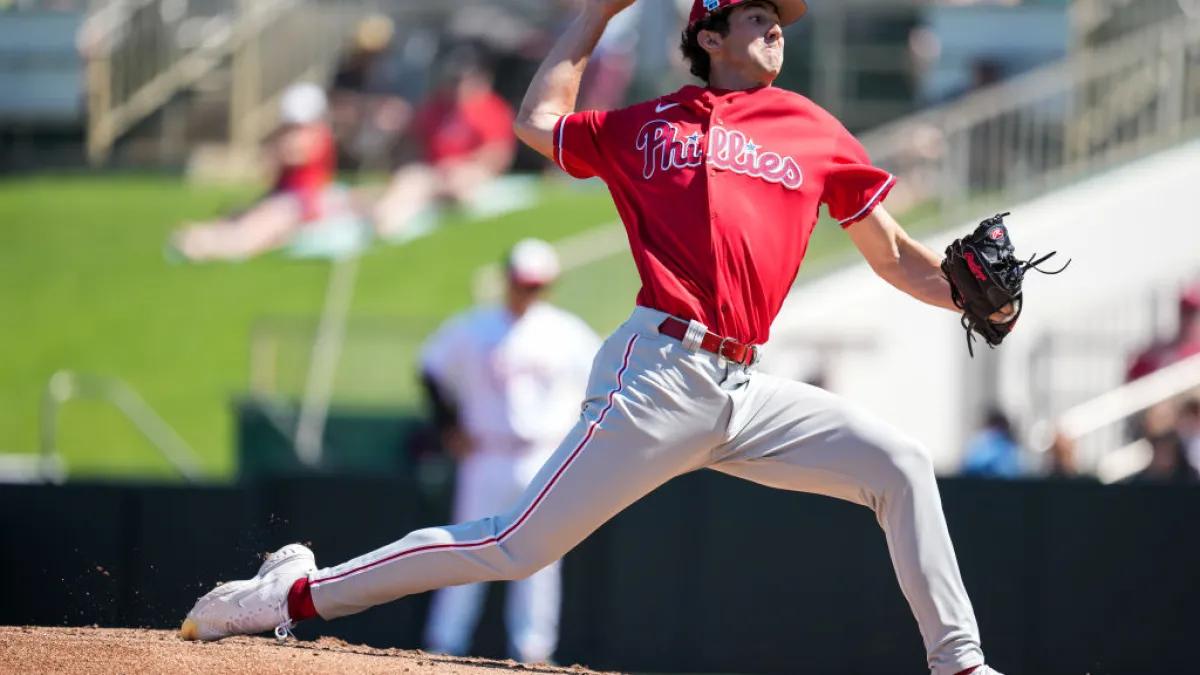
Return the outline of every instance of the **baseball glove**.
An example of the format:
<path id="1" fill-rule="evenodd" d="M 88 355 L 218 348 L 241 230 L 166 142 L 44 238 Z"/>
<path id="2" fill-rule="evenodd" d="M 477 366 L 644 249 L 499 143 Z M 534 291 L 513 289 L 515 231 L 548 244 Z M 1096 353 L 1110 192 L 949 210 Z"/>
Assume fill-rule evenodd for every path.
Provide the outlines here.
<path id="1" fill-rule="evenodd" d="M 953 303 L 963 311 L 962 324 L 965 329 L 969 353 L 973 356 L 974 334 L 978 334 L 991 348 L 999 345 L 1015 326 L 1023 305 L 1022 281 L 1026 272 L 1031 269 L 1047 274 L 1057 274 L 1066 269 L 1070 262 L 1054 272 L 1043 270 L 1037 267 L 1057 253 L 1053 252 L 1035 260 L 1036 254 L 1027 260 L 1018 259 L 1003 218 L 1010 213 L 1003 213 L 983 221 L 971 235 L 953 241 L 947 248 L 941 269 L 950 285 Z M 998 321 L 1000 311 L 1011 303 L 1011 312 Z"/>

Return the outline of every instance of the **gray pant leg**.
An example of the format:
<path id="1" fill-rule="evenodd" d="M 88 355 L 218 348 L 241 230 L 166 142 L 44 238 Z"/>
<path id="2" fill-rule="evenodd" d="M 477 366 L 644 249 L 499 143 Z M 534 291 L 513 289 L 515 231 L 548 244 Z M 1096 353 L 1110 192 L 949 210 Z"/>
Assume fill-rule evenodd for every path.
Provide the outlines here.
<path id="1" fill-rule="evenodd" d="M 832 496 L 871 508 L 883 530 L 899 585 L 919 624 L 931 670 L 937 675 L 950 675 L 984 662 L 974 614 L 959 572 L 928 453 L 919 443 L 848 404 L 845 400 L 815 387 L 756 373 L 736 395 L 730 442 L 717 452 L 715 470 L 772 487 Z"/>
<path id="2" fill-rule="evenodd" d="M 557 559 L 618 512 L 674 476 L 702 467 L 709 461 L 711 448 L 722 441 L 730 407 L 728 399 L 713 381 L 705 361 L 681 356 L 664 337 L 623 329 L 606 342 L 595 362 L 582 418 L 531 483 L 514 509 L 503 514 L 457 525 L 418 530 L 392 544 L 332 568 L 320 570 L 311 576 L 312 598 L 319 614 L 327 619 L 348 615 L 409 595 L 456 584 L 525 578 Z"/>

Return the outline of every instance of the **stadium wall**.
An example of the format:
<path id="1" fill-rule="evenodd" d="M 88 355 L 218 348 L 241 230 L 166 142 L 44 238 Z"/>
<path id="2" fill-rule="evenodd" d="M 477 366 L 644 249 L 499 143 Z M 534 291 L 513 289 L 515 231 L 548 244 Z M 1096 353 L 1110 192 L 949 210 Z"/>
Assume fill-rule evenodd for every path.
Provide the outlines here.
<path id="1" fill-rule="evenodd" d="M 899 591 L 878 526 L 867 509 L 824 498 L 764 489 L 710 471 L 675 479 L 607 524 L 567 557 L 560 662 L 639 672 L 923 673 L 921 639 Z M 407 530 L 443 520 L 444 508 L 423 498 L 419 485 L 408 479 L 312 477 L 260 481 L 236 487 L 187 488 L 109 485 L 0 486 L 0 624 L 174 627 L 195 598 L 217 581 L 253 575 L 258 555 L 289 541 L 310 541 L 323 562 L 339 561 L 390 541 Z M 1200 489 L 1077 483 L 945 481 L 941 484 L 946 513 L 991 661 L 1008 670 L 1046 675 L 1087 672 L 1100 675 L 1190 672 L 1200 617 L 1193 609 L 1200 601 L 1200 541 L 1192 535 L 1200 510 Z M 420 595 L 337 622 L 304 624 L 297 631 L 302 638 L 329 635 L 380 646 L 417 646 L 428 598 Z M 499 613 L 490 607 L 475 647 L 486 654 L 503 654 Z"/>

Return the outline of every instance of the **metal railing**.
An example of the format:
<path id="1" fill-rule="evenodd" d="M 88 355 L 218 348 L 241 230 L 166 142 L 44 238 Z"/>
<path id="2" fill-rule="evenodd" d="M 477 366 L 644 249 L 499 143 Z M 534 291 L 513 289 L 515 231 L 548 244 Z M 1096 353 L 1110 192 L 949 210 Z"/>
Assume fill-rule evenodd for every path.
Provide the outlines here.
<path id="1" fill-rule="evenodd" d="M 1073 0 L 1069 6 L 1077 47 L 1096 45 L 1170 18 L 1190 17 L 1195 18 L 1200 15 L 1200 3 L 1195 0 Z"/>
<path id="2" fill-rule="evenodd" d="M 221 0 L 205 9 L 213 10 L 205 16 L 190 13 L 190 5 L 165 0 L 118 0 L 103 5 L 89 17 L 81 31 L 81 46 L 87 59 L 88 125 L 87 151 L 90 161 L 97 163 L 107 159 L 114 143 L 137 123 L 157 110 L 175 95 L 218 67 L 230 51 L 233 34 L 234 0 Z M 275 4 L 274 0 L 268 0 L 263 4 Z"/>
<path id="3" fill-rule="evenodd" d="M 362 0 L 344 0 L 339 2 L 304 4 L 296 0 L 288 0 L 288 11 L 268 10 L 260 0 L 241 0 L 243 20 L 238 23 L 235 33 L 231 69 L 231 90 L 229 110 L 229 142 L 234 151 L 253 152 L 262 138 L 276 126 L 279 97 L 289 85 L 299 81 L 326 82 L 331 78 L 337 60 L 356 24 L 375 3 Z"/>
<path id="4" fill-rule="evenodd" d="M 1124 431 L 1123 423 L 1130 418 L 1156 405 L 1200 389 L 1200 356 L 1193 356 L 1161 369 L 1149 375 L 1106 392 L 1072 407 L 1059 416 L 1053 428 L 1070 440 L 1077 443 L 1077 458 L 1082 468 L 1095 472 L 1100 466 L 1108 453 L 1122 448 L 1123 443 L 1111 441 L 1114 437 L 1119 438 Z M 1043 433 L 1048 441 L 1051 434 Z"/>
<path id="5" fill-rule="evenodd" d="M 300 80 L 324 81 L 328 76 L 354 22 L 376 3 L 359 0 L 325 3 L 300 0 L 209 0 L 204 3 L 183 3 L 171 0 L 122 0 L 105 4 L 87 19 L 80 41 L 87 59 L 88 115 L 88 157 L 94 163 L 106 161 L 118 139 L 180 94 L 223 67 L 229 67 L 229 77 L 219 83 L 228 89 L 228 135 L 234 150 L 252 148 L 276 123 L 275 111 L 279 94 L 287 85 Z"/>
<path id="6" fill-rule="evenodd" d="M 175 431 L 132 387 L 119 379 L 60 370 L 50 378 L 44 391 L 41 410 L 41 464 L 45 481 L 60 482 L 64 475 L 58 441 L 59 416 L 62 408 L 68 401 L 84 399 L 100 400 L 111 404 L 125 416 L 175 470 L 187 482 L 197 482 L 205 478 L 200 462 L 195 452 Z"/>
<path id="7" fill-rule="evenodd" d="M 1164 283 L 1150 288 L 1141 288 L 1120 297 L 1106 297 L 1100 306 L 1073 306 L 1069 318 L 1040 336 L 1030 352 L 1027 373 L 1035 443 L 1047 443 L 1052 429 L 1059 429 L 1076 443 L 1081 462 L 1093 467 L 1107 453 L 1126 444 L 1132 430 L 1119 419 L 1103 419 L 1093 427 L 1084 429 L 1076 422 L 1078 409 L 1088 410 L 1090 402 L 1122 389 L 1126 383 L 1133 355 L 1150 345 L 1163 342 L 1179 330 L 1177 310 L 1180 291 L 1180 283 Z M 1144 407 L 1157 403 L 1160 399 L 1149 401 Z"/>
<path id="8" fill-rule="evenodd" d="M 1162 148 L 1200 131 L 1200 20 L 1172 20 L 1076 54 L 1063 61 L 969 95 L 962 100 L 891 123 L 861 137 L 876 163 L 896 173 L 900 180 L 888 203 L 898 210 L 929 203 L 937 207 L 929 211 L 942 224 L 956 223 L 1003 202 L 1011 203 Z"/>

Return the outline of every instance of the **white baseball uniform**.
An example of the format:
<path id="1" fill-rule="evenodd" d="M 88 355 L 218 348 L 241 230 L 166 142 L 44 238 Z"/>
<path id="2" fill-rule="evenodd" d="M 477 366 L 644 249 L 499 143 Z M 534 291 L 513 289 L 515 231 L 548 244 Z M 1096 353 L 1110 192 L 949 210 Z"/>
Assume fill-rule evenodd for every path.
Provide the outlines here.
<path id="1" fill-rule="evenodd" d="M 504 307 L 481 307 L 449 320 L 427 341 L 422 358 L 423 370 L 458 409 L 460 426 L 470 439 L 473 450 L 458 466 L 454 511 L 455 523 L 475 520 L 511 508 L 578 418 L 591 364 L 601 341 L 581 319 L 546 303 L 536 303 L 518 320 Z M 560 566 L 557 559 L 530 577 L 510 584 L 506 609 L 511 654 L 524 662 L 548 661 L 556 646 L 560 604 Z M 426 643 L 432 651 L 460 655 L 467 653 L 485 595 L 483 584 L 468 584 L 443 589 L 435 595 L 426 632 Z"/>

